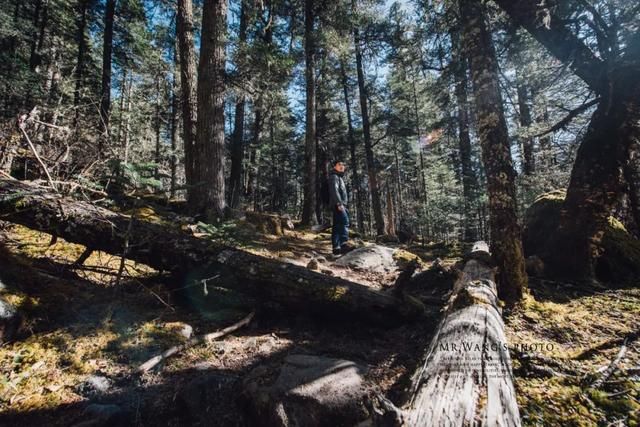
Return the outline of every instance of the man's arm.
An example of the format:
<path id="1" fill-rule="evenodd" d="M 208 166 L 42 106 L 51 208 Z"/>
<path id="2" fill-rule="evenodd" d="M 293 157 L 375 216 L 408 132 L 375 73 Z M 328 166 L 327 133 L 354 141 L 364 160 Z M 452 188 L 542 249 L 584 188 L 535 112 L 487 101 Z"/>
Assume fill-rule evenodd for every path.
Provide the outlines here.
<path id="1" fill-rule="evenodd" d="M 339 180 L 338 175 L 332 174 L 329 176 L 329 180 L 330 202 L 332 203 L 333 207 L 344 204 L 345 201 L 342 198 L 339 189 Z"/>

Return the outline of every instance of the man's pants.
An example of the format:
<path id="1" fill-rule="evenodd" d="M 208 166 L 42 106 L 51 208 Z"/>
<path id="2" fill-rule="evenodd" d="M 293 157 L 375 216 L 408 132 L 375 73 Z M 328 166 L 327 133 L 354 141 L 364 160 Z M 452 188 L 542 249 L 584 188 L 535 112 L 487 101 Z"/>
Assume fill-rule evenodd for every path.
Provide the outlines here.
<path id="1" fill-rule="evenodd" d="M 342 245 L 348 241 L 349 216 L 346 207 L 341 211 L 334 207 L 333 212 L 332 239 L 332 245 L 333 249 L 339 249 Z"/>

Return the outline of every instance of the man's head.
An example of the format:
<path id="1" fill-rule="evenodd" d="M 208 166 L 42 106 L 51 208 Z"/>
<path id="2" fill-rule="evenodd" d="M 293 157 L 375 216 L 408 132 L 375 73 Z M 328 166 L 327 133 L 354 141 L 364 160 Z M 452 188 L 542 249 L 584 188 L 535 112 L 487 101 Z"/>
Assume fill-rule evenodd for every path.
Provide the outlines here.
<path id="1" fill-rule="evenodd" d="M 345 170 L 345 163 L 340 160 L 334 160 L 333 165 L 334 170 L 338 172 L 343 173 Z"/>

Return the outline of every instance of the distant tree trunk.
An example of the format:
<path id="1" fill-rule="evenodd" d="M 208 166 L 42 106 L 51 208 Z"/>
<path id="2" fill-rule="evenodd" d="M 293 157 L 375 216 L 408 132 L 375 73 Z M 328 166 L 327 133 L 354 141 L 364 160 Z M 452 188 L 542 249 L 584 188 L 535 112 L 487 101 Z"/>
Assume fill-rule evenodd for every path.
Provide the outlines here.
<path id="1" fill-rule="evenodd" d="M 122 145 L 124 150 L 123 160 L 126 164 L 129 159 L 129 148 L 130 126 L 130 115 L 132 104 L 132 98 L 133 76 L 130 75 L 128 83 L 126 86 L 126 102 L 124 122 L 123 141 Z"/>
<path id="2" fill-rule="evenodd" d="M 253 208 L 255 211 L 257 204 L 257 178 L 259 154 L 258 153 L 258 147 L 261 145 L 263 124 L 264 120 L 262 110 L 262 101 L 260 97 L 254 102 L 254 118 L 252 134 L 252 141 L 250 147 L 249 160 L 249 164 L 245 197 L 250 200 Z"/>
<path id="3" fill-rule="evenodd" d="M 369 189 L 371 196 L 371 205 L 375 221 L 376 233 L 381 236 L 385 231 L 384 219 L 379 192 L 377 176 L 374 156 L 371 138 L 370 123 L 368 107 L 368 94 L 364 74 L 359 33 L 357 28 L 353 30 L 355 50 L 360 102 L 364 138 L 365 156 L 367 167 L 369 185 Z"/>
<path id="4" fill-rule="evenodd" d="M 154 175 L 157 180 L 159 177 L 159 171 L 161 160 L 161 134 L 162 122 L 161 111 L 162 103 L 161 88 L 160 81 L 161 77 L 159 74 L 156 78 L 156 94 L 155 129 L 155 149 L 154 162 L 155 164 Z"/>
<path id="5" fill-rule="evenodd" d="M 197 130 L 197 155 L 194 160 L 198 176 L 201 184 L 194 193 L 194 199 L 190 202 L 190 206 L 194 213 L 205 215 L 209 221 L 217 222 L 224 217 L 225 205 L 224 156 L 224 103 L 225 81 L 225 48 L 227 17 L 227 0 L 205 0 L 203 7 L 201 46 L 198 73 L 197 107 L 198 111 Z"/>
<path id="6" fill-rule="evenodd" d="M 519 117 L 519 123 L 522 128 L 528 128 L 532 123 L 532 119 L 530 105 L 529 89 L 523 78 L 522 74 L 516 69 L 517 90 Z M 523 173 L 528 176 L 533 175 L 535 171 L 534 145 L 534 141 L 532 137 L 521 138 L 521 143 L 523 158 Z"/>
<path id="7" fill-rule="evenodd" d="M 470 60 L 479 135 L 487 178 L 490 213 L 491 243 L 494 258 L 499 269 L 499 296 L 510 304 L 520 300 L 526 291 L 527 283 L 521 239 L 521 232 L 516 213 L 515 176 L 510 151 L 510 145 L 500 90 L 496 56 L 490 32 L 486 26 L 484 7 L 482 3 L 474 0 L 459 0 L 461 20 L 464 24 L 464 41 Z"/>
<path id="8" fill-rule="evenodd" d="M 40 13 L 42 6 L 42 0 L 36 0 L 34 7 L 33 18 L 33 32 L 31 42 L 29 63 L 31 71 L 35 71 L 38 64 L 37 45 L 38 36 L 37 35 L 38 24 L 40 19 Z"/>
<path id="9" fill-rule="evenodd" d="M 630 231 L 634 233 L 637 238 L 640 238 L 640 141 L 636 140 L 632 145 L 630 151 L 629 160 L 624 169 L 624 175 L 627 187 L 627 192 L 630 206 L 629 206 L 633 224 Z"/>
<path id="10" fill-rule="evenodd" d="M 386 201 L 387 221 L 386 225 L 385 234 L 391 236 L 396 236 L 396 218 L 392 192 L 390 186 L 387 186 L 386 197 Z"/>
<path id="11" fill-rule="evenodd" d="M 464 235 L 463 239 L 468 242 L 476 241 L 478 237 L 476 229 L 471 219 L 475 217 L 472 213 L 474 209 L 473 202 L 478 185 L 477 177 L 473 169 L 471 155 L 471 142 L 469 129 L 470 125 L 468 95 L 467 97 L 468 80 L 467 75 L 468 63 L 462 48 L 459 29 L 452 29 L 451 33 L 453 42 L 453 69 L 455 81 L 455 93 L 457 106 L 459 147 L 463 192 L 464 218 Z"/>
<path id="12" fill-rule="evenodd" d="M 364 209 L 361 192 L 362 192 L 360 177 L 358 170 L 358 165 L 356 151 L 356 143 L 353 126 L 350 97 L 348 88 L 348 84 L 344 61 L 340 61 L 341 73 L 347 118 L 349 144 L 351 169 L 353 184 L 353 188 L 355 189 L 356 203 L 357 226 L 360 233 L 364 234 Z"/>
<path id="13" fill-rule="evenodd" d="M 80 113 L 80 105 L 81 91 L 83 86 L 84 72 L 84 65 L 87 47 L 86 37 L 85 35 L 87 24 L 88 5 L 89 1 L 87 0 L 80 0 L 78 6 L 79 17 L 77 23 L 76 41 L 78 48 L 75 74 L 74 107 L 74 115 L 73 128 L 77 131 L 78 122 Z"/>
<path id="14" fill-rule="evenodd" d="M 319 222 L 315 211 L 316 199 L 317 171 L 316 164 L 316 107 L 315 103 L 316 99 L 315 92 L 316 87 L 315 70 L 315 37 L 314 24 L 315 20 L 314 11 L 315 4 L 314 0 L 305 0 L 305 39 L 304 43 L 305 53 L 306 104 L 305 152 L 304 192 L 302 216 L 302 225 L 315 225 Z"/>
<path id="15" fill-rule="evenodd" d="M 170 169 L 170 198 L 174 198 L 176 194 L 177 180 L 177 153 L 178 125 L 179 107 L 178 80 L 179 70 L 178 47 L 176 42 L 174 49 L 174 63 L 171 87 L 171 112 L 170 133 L 171 146 Z"/>
<path id="16" fill-rule="evenodd" d="M 200 180 L 195 171 L 194 160 L 196 138 L 197 108 L 196 75 L 196 62 L 194 40 L 193 6 L 191 0 L 177 0 L 177 26 L 178 48 L 180 60 L 180 81 L 182 112 L 182 120 L 185 180 L 187 188 L 187 199 L 190 205 L 195 203 L 195 193 L 201 189 L 193 187 Z"/>
<path id="17" fill-rule="evenodd" d="M 110 135 L 110 129 L 109 125 L 110 117 L 111 91 L 111 69 L 112 65 L 113 35 L 114 19 L 116 4 L 116 0 L 106 0 L 104 20 L 104 24 L 102 65 L 101 98 L 100 110 L 102 121 L 103 131 L 108 142 Z M 103 139 L 100 139 L 98 150 L 100 155 L 102 155 L 103 149 Z"/>
<path id="18" fill-rule="evenodd" d="M 252 140 L 250 145 L 249 162 L 245 198 L 251 201 L 251 205 L 255 211 L 260 208 L 258 201 L 259 195 L 259 178 L 260 146 L 262 142 L 265 117 L 265 103 L 263 95 L 264 89 L 262 86 L 253 104 L 254 116 L 254 120 L 252 134 Z M 266 25 L 270 19 L 268 17 L 263 30 L 262 39 L 267 49 L 273 41 L 273 25 Z M 259 19 L 263 20 L 262 13 L 264 9 L 268 9 L 268 15 L 270 18 L 272 5 L 270 0 L 265 0 L 259 10 Z M 268 73 L 269 67 L 267 64 L 266 71 Z"/>
<path id="19" fill-rule="evenodd" d="M 244 190 L 242 187 L 242 162 L 244 158 L 244 126 L 245 100 L 244 95 L 239 95 L 236 105 L 236 110 L 234 119 L 233 132 L 231 143 L 231 174 L 229 178 L 229 206 L 236 210 L 240 204 L 240 200 Z M 241 0 L 240 11 L 240 27 L 238 37 L 241 47 L 247 39 L 247 15 L 245 2 Z"/>
<path id="20" fill-rule="evenodd" d="M 229 204 L 231 208 L 236 209 L 239 207 L 243 190 L 242 180 L 243 172 L 244 146 L 245 96 L 239 94 L 235 107 L 234 127 L 231 145 L 231 162 L 229 200 Z M 241 46 L 245 45 L 247 34 L 247 16 L 245 0 L 241 0 L 240 21 L 238 38 Z"/>

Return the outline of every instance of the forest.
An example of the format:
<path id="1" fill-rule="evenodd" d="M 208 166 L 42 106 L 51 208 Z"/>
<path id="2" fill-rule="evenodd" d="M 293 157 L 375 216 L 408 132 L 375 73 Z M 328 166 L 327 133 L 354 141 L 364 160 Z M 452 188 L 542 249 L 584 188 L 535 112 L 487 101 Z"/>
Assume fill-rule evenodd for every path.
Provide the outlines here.
<path id="1" fill-rule="evenodd" d="M 640 417 L 640 2 L 629 0 L 0 0 L 0 425 L 145 426 L 638 426 Z"/>

